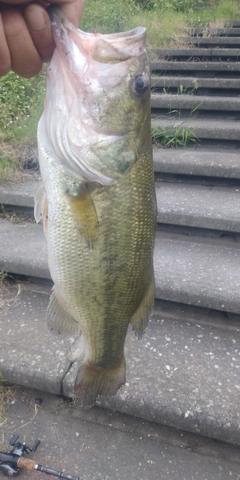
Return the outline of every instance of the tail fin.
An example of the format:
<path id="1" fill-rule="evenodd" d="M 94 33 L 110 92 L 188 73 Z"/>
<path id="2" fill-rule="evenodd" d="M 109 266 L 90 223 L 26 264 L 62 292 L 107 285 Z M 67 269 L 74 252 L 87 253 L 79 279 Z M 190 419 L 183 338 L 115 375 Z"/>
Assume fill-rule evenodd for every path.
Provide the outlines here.
<path id="1" fill-rule="evenodd" d="M 80 402 L 81 406 L 86 406 L 90 407 L 94 405 L 97 397 L 101 395 L 107 396 L 108 395 L 115 395 L 120 387 L 125 384 L 126 378 L 126 366 L 124 356 L 122 361 L 113 367 L 111 368 L 104 368 L 91 364 L 83 364 L 78 373 L 77 380 L 76 379 L 75 389 L 77 397 Z"/>

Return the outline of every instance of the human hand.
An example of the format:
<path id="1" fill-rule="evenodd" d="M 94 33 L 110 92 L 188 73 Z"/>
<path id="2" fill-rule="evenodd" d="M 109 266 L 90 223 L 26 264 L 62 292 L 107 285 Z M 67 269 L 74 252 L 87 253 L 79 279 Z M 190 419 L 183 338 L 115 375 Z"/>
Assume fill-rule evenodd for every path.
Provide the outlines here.
<path id="1" fill-rule="evenodd" d="M 46 8 L 50 3 L 58 5 L 73 24 L 77 27 L 83 10 L 85 0 L 51 0 L 47 3 L 43 0 L 37 0 L 34 2 L 30 0 L 6 0 L 3 2 L 0 0 L 0 76 L 5 75 L 10 69 L 22 76 L 28 78 L 33 76 L 40 72 L 42 67 L 42 63 L 49 61 L 54 50 L 54 42 L 51 27 L 51 23 Z"/>

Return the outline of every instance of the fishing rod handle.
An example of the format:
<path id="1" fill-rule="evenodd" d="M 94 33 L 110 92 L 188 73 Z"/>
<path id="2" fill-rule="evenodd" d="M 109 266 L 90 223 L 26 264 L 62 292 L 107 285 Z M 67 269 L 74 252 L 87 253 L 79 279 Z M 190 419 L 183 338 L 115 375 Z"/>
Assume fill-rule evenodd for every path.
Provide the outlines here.
<path id="1" fill-rule="evenodd" d="M 18 468 L 22 468 L 27 470 L 34 471 L 35 469 L 35 461 L 33 460 L 28 459 L 24 457 L 20 457 L 17 463 Z"/>
<path id="2" fill-rule="evenodd" d="M 50 468 L 44 467 L 42 465 L 36 464 L 34 460 L 31 460 L 24 457 L 20 457 L 17 463 L 17 467 L 20 468 L 32 471 L 36 470 L 61 478 L 72 480 L 83 480 L 79 477 L 78 477 L 54 470 Z"/>

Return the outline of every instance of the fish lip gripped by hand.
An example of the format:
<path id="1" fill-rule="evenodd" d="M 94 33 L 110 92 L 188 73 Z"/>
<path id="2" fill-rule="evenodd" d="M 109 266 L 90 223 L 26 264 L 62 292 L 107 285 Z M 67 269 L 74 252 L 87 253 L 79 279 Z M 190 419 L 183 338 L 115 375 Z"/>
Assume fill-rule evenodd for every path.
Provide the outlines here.
<path id="1" fill-rule="evenodd" d="M 48 246 L 48 263 L 54 286 L 47 313 L 47 321 L 50 330 L 59 334 L 78 335 L 80 331 L 80 355 L 81 361 L 74 389 L 83 406 L 93 405 L 98 395 L 113 395 L 125 381 L 124 344 L 129 322 L 138 336 L 145 330 L 154 299 L 153 253 L 156 217 L 156 206 L 152 155 L 150 93 L 150 68 L 145 48 L 145 28 L 139 27 L 129 32 L 105 35 L 85 33 L 75 28 L 66 18 L 60 10 L 55 7 L 50 11 L 56 47 L 52 60 L 48 68 L 45 105 L 38 129 L 39 160 L 43 185 L 36 198 L 35 217 L 38 222 L 42 217 Z"/>

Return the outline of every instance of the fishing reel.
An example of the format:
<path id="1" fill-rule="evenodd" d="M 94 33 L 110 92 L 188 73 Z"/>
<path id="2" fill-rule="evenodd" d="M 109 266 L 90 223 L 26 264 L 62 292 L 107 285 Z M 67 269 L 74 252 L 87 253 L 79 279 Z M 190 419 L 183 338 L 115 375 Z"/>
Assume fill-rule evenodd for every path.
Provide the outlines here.
<path id="1" fill-rule="evenodd" d="M 12 477 L 18 475 L 21 469 L 18 465 L 19 460 L 25 453 L 29 455 L 29 452 L 35 452 L 40 444 L 40 440 L 36 440 L 33 446 L 34 447 L 30 447 L 24 443 L 18 442 L 17 441 L 19 437 L 17 434 L 14 434 L 10 440 L 9 445 L 14 448 L 5 452 L 0 452 L 0 471 L 3 475 Z"/>
<path id="2" fill-rule="evenodd" d="M 32 448 L 23 443 L 17 441 L 19 437 L 17 434 L 14 434 L 11 439 L 9 443 L 12 449 L 5 452 L 0 452 L 0 471 L 4 476 L 13 477 L 17 475 L 24 469 L 31 471 L 36 470 L 49 475 L 57 478 L 57 480 L 60 480 L 61 478 L 71 480 L 83 480 L 79 477 L 73 476 L 69 474 L 46 467 L 39 464 L 36 464 L 34 460 L 28 459 L 24 457 L 24 454 L 29 454 L 29 452 L 35 452 L 40 444 L 40 440 L 36 440 Z"/>

